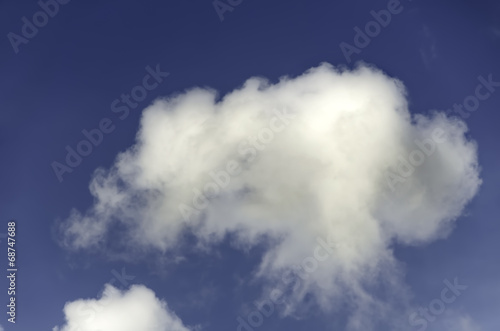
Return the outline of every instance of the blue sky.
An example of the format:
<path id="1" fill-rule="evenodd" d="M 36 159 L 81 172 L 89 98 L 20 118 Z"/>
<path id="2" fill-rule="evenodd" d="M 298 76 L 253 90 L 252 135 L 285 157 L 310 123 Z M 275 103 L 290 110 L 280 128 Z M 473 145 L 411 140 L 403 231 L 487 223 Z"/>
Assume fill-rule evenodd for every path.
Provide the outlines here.
<path id="1" fill-rule="evenodd" d="M 245 322 L 255 310 L 253 302 L 267 298 L 267 293 L 284 285 L 278 281 L 284 271 L 311 255 L 325 229 L 350 229 L 334 254 L 294 290 L 287 289 L 289 304 L 275 305 L 275 311 L 253 330 L 366 330 L 368 324 L 372 330 L 499 330 L 500 269 L 498 261 L 500 158 L 498 151 L 500 88 L 500 4 L 495 1 L 249 1 L 200 1 L 70 1 L 57 4 L 31 37 L 23 37 L 24 16 L 30 24 L 42 5 L 34 1 L 0 1 L 0 27 L 5 35 L 0 50 L 0 98 L 1 200 L 0 217 L 6 234 L 8 220 L 17 219 L 16 248 L 17 261 L 16 324 L 8 322 L 5 312 L 0 324 L 6 330 L 70 330 L 68 322 L 113 331 L 117 326 L 93 323 L 117 318 L 114 310 L 88 308 L 86 315 L 64 310 L 65 304 L 87 299 L 100 300 L 107 283 L 107 307 L 144 308 L 146 313 L 132 318 L 136 330 L 238 330 L 240 316 Z M 226 189 L 193 223 L 171 216 L 173 201 L 191 193 L 197 177 L 227 166 L 244 128 L 250 136 L 263 126 L 247 107 L 272 114 L 296 106 L 304 114 L 309 129 L 294 122 L 267 147 L 234 181 L 239 189 Z M 367 193 L 358 179 L 377 186 L 370 172 L 415 150 L 407 143 L 417 137 L 424 141 L 435 128 L 442 128 L 456 140 L 447 140 L 389 196 L 392 202 L 379 203 L 379 193 Z M 330 101 L 340 114 L 363 98 L 373 100 L 358 107 L 365 112 L 351 120 L 345 137 L 336 129 L 317 134 L 330 113 L 307 114 Z M 324 220 L 315 206 L 326 198 L 338 209 L 359 198 L 361 206 L 376 204 L 370 222 L 349 207 L 345 213 L 330 211 Z M 443 288 L 455 279 L 466 288 L 444 310 L 427 318 L 417 309 L 434 304 L 433 312 L 439 311 Z M 116 183 L 101 182 L 94 191 L 103 201 L 119 201 L 106 217 L 91 212 L 106 205 L 88 190 L 92 178 L 114 181 L 116 167 L 126 174 Z M 357 35 L 382 10 L 391 15 L 364 44 Z M 67 147 L 93 150 L 57 176 L 53 162 L 67 166 Z M 309 160 L 348 165 L 334 170 L 305 166 Z M 351 143 L 343 154 L 328 150 L 339 138 Z M 429 122 L 405 119 L 398 107 L 406 108 L 411 116 L 422 114 Z M 245 83 L 252 76 L 269 80 L 257 88 Z M 140 127 L 143 146 L 135 145 L 145 156 L 132 153 Z M 95 143 L 80 143 L 96 127 Z M 1 245 L 7 265 L 7 238 L 1 237 Z M 129 158 L 118 165 L 117 154 L 127 151 Z M 4 278 L 2 300 L 6 305 L 8 282 Z M 262 203 L 247 202 L 248 189 Z M 144 315 L 162 322 L 149 327 Z M 70 217 L 73 208 L 89 218 Z M 136 101 L 122 99 L 122 94 L 136 94 Z M 346 56 L 346 43 L 358 50 Z M 394 83 L 396 78 L 404 85 L 406 94 Z M 447 111 L 448 117 L 434 114 L 433 110 Z M 302 88 L 316 96 L 298 95 Z M 106 168 L 101 178 L 93 171 Z M 288 75 L 290 86 L 279 79 Z M 357 122 L 369 131 L 357 130 Z M 349 286 L 345 277 L 357 280 Z M 328 283 L 338 278 L 341 286 Z"/>

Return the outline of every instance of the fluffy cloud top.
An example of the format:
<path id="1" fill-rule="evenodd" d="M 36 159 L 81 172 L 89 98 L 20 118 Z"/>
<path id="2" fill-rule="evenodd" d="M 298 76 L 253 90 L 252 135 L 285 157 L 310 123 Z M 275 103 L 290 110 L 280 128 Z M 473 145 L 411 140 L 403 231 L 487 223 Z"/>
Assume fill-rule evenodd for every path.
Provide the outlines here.
<path id="1" fill-rule="evenodd" d="M 185 232 L 194 233 L 201 247 L 218 243 L 230 233 L 238 246 L 260 245 L 264 238 L 269 246 L 258 271 L 261 276 L 277 282 L 282 273 L 312 254 L 319 237 L 337 243 L 329 259 L 303 280 L 301 288 L 292 290 L 297 303 L 309 293 L 313 293 L 319 304 L 325 308 L 340 298 L 349 298 L 358 309 L 350 323 L 357 325 L 364 324 L 356 314 L 365 314 L 377 305 L 370 293 L 374 278 L 382 274 L 390 287 L 397 264 L 391 252 L 391 243 L 420 244 L 445 236 L 467 203 L 476 193 L 480 184 L 475 144 L 466 137 L 466 124 L 437 112 L 429 116 L 410 115 L 403 84 L 373 68 L 362 66 L 352 71 L 336 69 L 326 63 L 295 78 L 284 77 L 276 85 L 259 78 L 252 78 L 220 100 L 214 90 L 198 89 L 157 101 L 144 111 L 136 144 L 118 156 L 111 170 L 97 170 L 89 187 L 96 203 L 83 214 L 74 210 L 62 226 L 65 244 L 74 248 L 100 247 L 109 241 L 114 229 L 120 229 L 120 238 L 111 238 L 135 247 L 170 251 L 179 246 Z"/>
<path id="2" fill-rule="evenodd" d="M 169 310 L 166 303 L 156 298 L 154 292 L 144 286 L 134 285 L 127 291 L 122 292 L 111 285 L 107 284 L 100 299 L 82 299 L 67 303 L 64 308 L 64 312 L 66 320 L 65 326 L 59 327 L 54 327 L 52 331 L 93 331 L 97 330 L 114 331 L 190 331 L 175 314 Z"/>

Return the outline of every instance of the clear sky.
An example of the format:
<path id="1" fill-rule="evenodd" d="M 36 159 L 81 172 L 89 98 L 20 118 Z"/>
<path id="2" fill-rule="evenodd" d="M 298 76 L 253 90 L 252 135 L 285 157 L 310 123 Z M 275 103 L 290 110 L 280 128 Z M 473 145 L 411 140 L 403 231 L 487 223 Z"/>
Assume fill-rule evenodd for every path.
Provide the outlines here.
<path id="1" fill-rule="evenodd" d="M 3 330 L 115 331 L 122 330 L 425 330 L 492 331 L 500 329 L 499 201 L 500 3 L 494 0 L 310 1 L 281 0 L 161 1 L 0 0 L 0 4 L 0 124 L 0 247 L 7 276 L 7 221 L 16 220 L 16 324 L 8 322 L 6 312 L 0 320 Z M 326 241 L 335 232 L 330 249 L 322 246 L 328 257 L 294 283 L 283 283 L 282 276 L 311 257 L 320 240 Z M 417 147 L 414 140 L 426 141 L 442 129 L 448 140 L 433 144 L 432 153 L 419 152 L 425 160 L 405 177 L 396 171 Z M 186 205 L 211 177 L 218 193 L 192 218 L 175 215 Z M 274 134 L 262 150 L 255 148 L 255 162 L 235 150 L 269 124 Z M 273 288 L 283 292 L 287 302 L 273 304 L 273 312 L 259 312 L 253 302 L 265 303 Z M 241 174 L 228 176 L 233 186 L 218 183 L 209 173 L 231 168 L 231 160 L 239 162 Z M 7 278 L 0 282 L 1 303 L 9 304 Z M 279 136 L 272 122 L 285 125 Z"/>

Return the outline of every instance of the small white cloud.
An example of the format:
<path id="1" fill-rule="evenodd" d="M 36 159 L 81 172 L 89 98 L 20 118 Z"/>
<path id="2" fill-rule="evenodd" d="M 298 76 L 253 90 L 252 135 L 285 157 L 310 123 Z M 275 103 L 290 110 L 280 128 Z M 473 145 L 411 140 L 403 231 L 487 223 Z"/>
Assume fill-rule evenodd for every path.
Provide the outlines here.
<path id="1" fill-rule="evenodd" d="M 421 46 L 419 50 L 423 62 L 426 67 L 429 68 L 431 64 L 437 57 L 437 45 L 436 38 L 427 25 L 423 25 L 422 30 L 420 33 L 422 41 L 421 42 Z"/>
<path id="2" fill-rule="evenodd" d="M 128 290 L 122 292 L 111 285 L 107 284 L 104 289 L 102 296 L 98 299 L 81 299 L 66 303 L 64 310 L 66 322 L 62 327 L 55 326 L 52 331 L 94 331 L 98 330 L 107 331 L 189 331 L 190 329 L 183 325 L 182 321 L 170 310 L 165 302 L 157 298 L 152 290 L 140 285 L 134 285 Z"/>

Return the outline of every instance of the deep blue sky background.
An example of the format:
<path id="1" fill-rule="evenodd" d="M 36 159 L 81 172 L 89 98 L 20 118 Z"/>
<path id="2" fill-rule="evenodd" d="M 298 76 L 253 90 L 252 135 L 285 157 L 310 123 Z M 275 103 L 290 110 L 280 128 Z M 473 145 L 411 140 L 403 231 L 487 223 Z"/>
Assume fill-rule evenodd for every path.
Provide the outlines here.
<path id="1" fill-rule="evenodd" d="M 256 299 L 259 284 L 247 284 L 260 256 L 257 248 L 247 256 L 226 246 L 219 247 L 219 257 L 194 255 L 186 262 L 161 270 L 153 261 L 130 264 L 109 261 L 94 254 L 71 256 L 56 244 L 52 231 L 55 220 L 67 217 L 71 207 L 85 210 L 92 201 L 87 187 L 93 169 L 110 166 L 116 155 L 133 143 L 142 109 L 156 98 L 196 86 L 209 86 L 223 94 L 240 85 L 251 76 L 264 76 L 275 82 L 281 76 L 298 74 L 325 61 L 334 65 L 347 64 L 338 44 L 344 41 L 352 44 L 355 26 L 362 26 L 371 19 L 370 11 L 387 8 L 387 1 L 347 1 L 245 0 L 220 22 L 210 0 L 121 1 L 74 0 L 61 7 L 58 14 L 15 54 L 6 36 L 8 32 L 20 33 L 22 16 L 30 17 L 40 9 L 35 1 L 2 0 L 0 4 L 0 117 L 0 224 L 14 218 L 18 220 L 18 324 L 11 326 L 2 312 L 0 322 L 7 330 L 48 330 L 63 323 L 62 309 L 66 301 L 97 296 L 103 285 L 113 277 L 112 270 L 122 270 L 136 277 L 133 282 L 145 284 L 166 300 L 186 324 L 203 324 L 207 330 L 235 330 L 240 307 Z M 500 2 L 492 0 L 463 0 L 435 1 L 401 1 L 404 9 L 355 59 L 371 63 L 404 82 L 409 92 L 411 112 L 424 113 L 431 109 L 447 109 L 474 92 L 478 76 L 491 74 L 500 82 Z M 498 330 L 500 305 L 499 226 L 500 203 L 499 189 L 500 88 L 466 120 L 472 137 L 478 142 L 483 186 L 449 238 L 420 248 L 396 248 L 396 255 L 407 265 L 406 281 L 415 294 L 415 302 L 425 305 L 440 294 L 443 279 L 457 277 L 470 287 L 452 307 L 470 314 L 487 330 Z M 66 145 L 75 146 L 83 137 L 81 130 L 95 128 L 103 117 L 111 118 L 116 127 L 73 173 L 65 175 L 61 184 L 50 167 L 53 161 L 64 162 Z M 123 122 L 110 109 L 111 102 L 141 82 L 147 66 L 157 66 L 171 74 Z M 313 311 L 311 317 L 301 321 L 278 318 L 276 314 L 266 321 L 260 330 L 326 330 L 335 325 L 331 317 Z M 0 283 L 0 302 L 7 302 L 6 281 Z M 0 251 L 7 251 L 4 239 Z"/>

